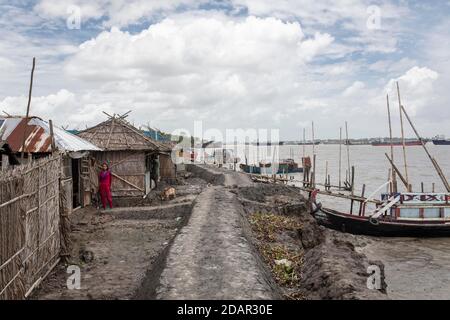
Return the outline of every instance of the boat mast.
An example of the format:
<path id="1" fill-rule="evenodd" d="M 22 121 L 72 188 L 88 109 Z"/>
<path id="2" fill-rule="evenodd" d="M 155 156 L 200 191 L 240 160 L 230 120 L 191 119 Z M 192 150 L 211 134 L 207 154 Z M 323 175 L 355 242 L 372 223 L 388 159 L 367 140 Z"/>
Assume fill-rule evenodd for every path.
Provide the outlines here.
<path id="1" fill-rule="evenodd" d="M 342 162 L 342 127 L 340 127 L 339 145 L 339 190 L 341 190 L 341 180 Z"/>
<path id="2" fill-rule="evenodd" d="M 410 192 L 411 188 L 409 184 L 408 169 L 407 165 L 406 146 L 404 134 L 403 117 L 401 100 L 400 93 L 399 84 L 400 83 L 396 82 L 398 98 L 399 106 L 400 117 L 401 129 L 402 143 L 403 151 L 404 165 L 405 173 L 405 177 L 407 184 L 407 191 Z"/>
<path id="3" fill-rule="evenodd" d="M 316 184 L 316 162 L 315 145 L 315 138 L 314 125 L 314 121 L 312 121 L 312 139 L 313 157 L 313 165 L 312 180 L 312 185 L 315 190 Z"/>
<path id="4" fill-rule="evenodd" d="M 389 95 L 387 95 L 387 106 L 388 116 L 389 128 L 390 136 L 391 152 L 391 156 L 392 166 L 391 170 L 392 178 L 392 189 L 391 191 L 395 193 L 398 191 L 397 186 L 396 173 L 394 169 L 394 152 L 393 141 L 392 128 L 391 117 L 389 99 Z"/>
<path id="5" fill-rule="evenodd" d="M 347 153 L 348 171 L 349 179 L 351 179 L 350 176 L 351 169 L 350 164 L 350 154 L 349 141 L 348 128 L 348 124 L 346 120 L 345 124 L 346 134 L 346 139 Z"/>
<path id="6" fill-rule="evenodd" d="M 307 157 L 306 156 L 305 148 L 306 138 L 306 128 L 303 128 L 303 158 Z"/>
<path id="7" fill-rule="evenodd" d="M 443 183 L 448 193 L 449 191 L 450 193 L 450 186 L 442 170 L 434 157 L 432 157 L 425 144 L 423 140 L 416 129 L 405 109 L 402 105 L 401 110 L 405 115 L 408 121 L 416 135 L 419 140 L 420 140 L 421 144 L 432 163 Z"/>

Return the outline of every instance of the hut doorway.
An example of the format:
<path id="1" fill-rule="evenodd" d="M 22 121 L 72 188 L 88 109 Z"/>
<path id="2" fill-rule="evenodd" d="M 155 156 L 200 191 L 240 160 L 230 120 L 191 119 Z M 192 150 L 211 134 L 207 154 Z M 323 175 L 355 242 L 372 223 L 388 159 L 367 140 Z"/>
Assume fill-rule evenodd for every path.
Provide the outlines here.
<path id="1" fill-rule="evenodd" d="M 81 181 L 80 177 L 81 165 L 81 159 L 72 159 L 72 170 L 73 190 L 73 207 L 74 209 L 79 207 L 82 205 L 81 200 Z"/>

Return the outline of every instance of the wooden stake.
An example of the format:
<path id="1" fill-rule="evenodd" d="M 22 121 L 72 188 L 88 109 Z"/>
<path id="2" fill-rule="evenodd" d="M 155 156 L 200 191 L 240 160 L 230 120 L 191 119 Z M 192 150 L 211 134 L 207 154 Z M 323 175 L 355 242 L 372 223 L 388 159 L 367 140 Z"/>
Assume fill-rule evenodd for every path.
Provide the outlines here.
<path id="1" fill-rule="evenodd" d="M 393 136 L 392 132 L 392 128 L 391 117 L 389 99 L 389 95 L 387 95 L 387 109 L 388 113 L 389 131 L 390 135 L 391 153 L 391 158 L 393 163 L 395 163 L 394 158 Z M 397 184 L 395 170 L 392 168 L 391 172 L 392 176 L 392 188 L 391 192 L 397 192 Z"/>
<path id="2" fill-rule="evenodd" d="M 425 144 L 423 140 L 419 134 L 411 120 L 404 107 L 402 105 L 401 109 L 402 111 L 405 115 L 408 121 L 411 126 L 417 137 L 421 142 L 423 148 L 430 159 L 434 167 L 442 181 L 448 193 L 449 191 L 450 193 L 450 186 L 442 170 L 437 162 L 434 157 L 432 157 Z"/>
<path id="3" fill-rule="evenodd" d="M 315 137 L 314 126 L 314 122 L 312 122 L 312 143 L 313 155 L 315 155 Z"/>
<path id="4" fill-rule="evenodd" d="M 306 142 L 306 128 L 303 128 L 303 158 L 307 157 L 306 156 L 305 146 Z"/>
<path id="5" fill-rule="evenodd" d="M 352 170 L 351 173 L 351 194 L 354 195 L 354 193 L 355 187 L 354 189 L 355 183 L 355 168 L 353 165 L 351 169 Z"/>
<path id="6" fill-rule="evenodd" d="M 391 164 L 393 169 L 394 169 L 399 177 L 403 183 L 406 189 L 408 190 L 409 188 L 409 186 L 406 180 L 401 173 L 397 167 L 392 161 L 387 153 L 385 153 L 385 155 Z"/>
<path id="7" fill-rule="evenodd" d="M 37 59 L 33 58 L 32 69 L 31 73 L 31 77 L 29 89 L 29 94 L 27 108 L 25 120 L 25 126 L 24 131 L 22 145 L 22 149 L 21 158 L 23 161 L 24 157 L 25 149 L 25 145 L 27 134 L 27 127 L 29 116 L 31 102 L 33 83 L 34 77 L 34 73 L 36 60 Z"/>
<path id="8" fill-rule="evenodd" d="M 362 202 L 360 202 L 359 215 L 360 216 L 364 215 L 363 214 L 363 209 L 364 203 Z M 366 185 L 364 183 L 363 185 L 361 194 L 361 198 L 364 198 L 365 194 Z"/>
<path id="9" fill-rule="evenodd" d="M 50 131 L 51 143 L 51 151 L 53 154 L 56 150 L 56 147 L 54 135 L 53 124 L 52 120 L 49 120 Z"/>
<path id="10" fill-rule="evenodd" d="M 347 153 L 348 170 L 349 174 L 350 174 L 351 167 L 350 166 L 350 156 L 349 141 L 348 128 L 348 124 L 346 120 L 345 124 L 346 132 L 346 137 Z"/>
<path id="11" fill-rule="evenodd" d="M 342 181 L 341 177 L 342 167 L 342 127 L 340 127 L 339 148 L 339 189 L 341 189 L 341 185 Z"/>
<path id="12" fill-rule="evenodd" d="M 392 169 L 390 167 L 388 170 L 388 177 L 387 181 L 389 181 L 390 182 L 388 186 L 387 187 L 387 193 L 392 193 L 393 191 L 393 186 L 391 178 L 392 176 L 392 172 L 391 174 Z"/>
<path id="13" fill-rule="evenodd" d="M 312 186 L 315 190 L 316 184 L 316 156 L 314 153 L 313 158 L 313 168 L 311 181 L 312 185 Z"/>
<path id="14" fill-rule="evenodd" d="M 400 91 L 398 82 L 396 83 L 397 87 L 397 90 L 399 106 L 400 117 L 401 129 L 402 145 L 403 149 L 404 167 L 405 173 L 405 177 L 407 184 L 407 191 L 410 191 L 409 186 L 408 170 L 406 152 L 406 146 L 404 133 L 403 118 L 402 107 L 400 95 Z"/>

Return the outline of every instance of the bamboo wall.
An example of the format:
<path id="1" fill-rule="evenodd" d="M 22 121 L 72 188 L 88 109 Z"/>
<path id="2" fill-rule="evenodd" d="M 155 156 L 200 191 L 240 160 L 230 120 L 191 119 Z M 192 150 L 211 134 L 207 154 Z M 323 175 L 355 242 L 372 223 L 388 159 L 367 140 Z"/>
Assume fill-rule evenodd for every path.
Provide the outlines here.
<path id="1" fill-rule="evenodd" d="M 6 172 L 2 172 L 0 176 L 0 300 L 9 299 L 22 299 L 27 297 L 31 292 L 52 269 L 58 263 L 61 245 L 60 226 L 60 186 L 59 182 L 61 171 L 61 155 L 56 155 Z"/>
<path id="2" fill-rule="evenodd" d="M 113 197 L 124 197 L 141 196 L 145 193 L 146 153 L 143 151 L 110 151 L 106 152 L 97 152 L 94 154 L 97 164 L 97 168 L 104 162 L 108 163 L 111 171 L 115 176 L 111 177 L 113 181 L 111 190 Z M 100 172 L 98 168 L 96 175 Z"/>
<path id="3" fill-rule="evenodd" d="M 171 158 L 171 155 L 162 154 L 159 156 L 160 166 L 160 173 L 161 179 L 171 183 L 176 179 L 176 171 L 175 166 Z"/>

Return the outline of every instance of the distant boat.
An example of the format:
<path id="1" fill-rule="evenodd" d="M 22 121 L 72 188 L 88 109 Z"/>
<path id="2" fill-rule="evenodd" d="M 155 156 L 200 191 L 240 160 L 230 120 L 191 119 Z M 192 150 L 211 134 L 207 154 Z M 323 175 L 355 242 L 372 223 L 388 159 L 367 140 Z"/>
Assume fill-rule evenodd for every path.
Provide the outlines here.
<path id="1" fill-rule="evenodd" d="M 405 146 L 421 146 L 422 144 L 423 143 L 419 140 L 407 140 L 409 141 L 405 141 Z M 391 146 L 391 141 L 376 141 L 371 143 L 372 146 Z M 403 146 L 403 142 L 401 141 L 394 141 L 392 144 L 394 146 Z M 425 141 L 424 142 L 425 144 Z"/>
<path id="2" fill-rule="evenodd" d="M 253 165 L 241 164 L 240 166 L 241 170 L 247 173 L 254 174 L 278 174 L 299 173 L 303 173 L 303 168 L 298 166 L 298 164 L 292 159 L 286 159 L 279 162 L 279 163 L 275 165 L 279 167 L 276 173 L 273 172 L 272 163 L 259 163 L 259 165 Z"/>
<path id="3" fill-rule="evenodd" d="M 300 142 L 299 145 L 320 145 L 321 143 L 320 141 L 316 141 L 313 143 L 314 142 L 310 142 L 306 141 L 308 142 Z"/>
<path id="4" fill-rule="evenodd" d="M 433 144 L 436 145 L 450 145 L 450 140 L 432 140 Z"/>
<path id="5" fill-rule="evenodd" d="M 450 140 L 446 139 L 445 140 L 445 136 L 437 136 L 433 138 L 432 141 L 434 145 L 450 145 Z"/>

